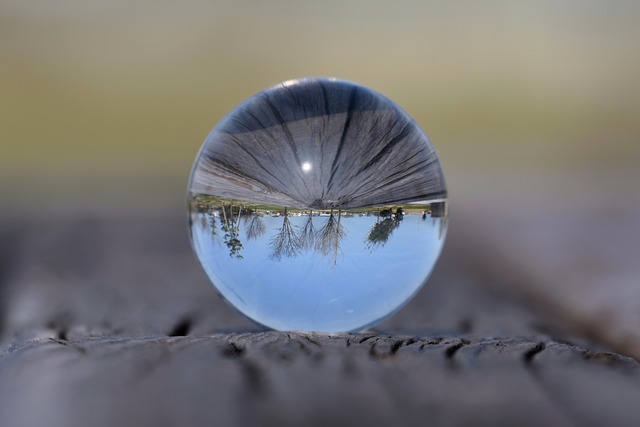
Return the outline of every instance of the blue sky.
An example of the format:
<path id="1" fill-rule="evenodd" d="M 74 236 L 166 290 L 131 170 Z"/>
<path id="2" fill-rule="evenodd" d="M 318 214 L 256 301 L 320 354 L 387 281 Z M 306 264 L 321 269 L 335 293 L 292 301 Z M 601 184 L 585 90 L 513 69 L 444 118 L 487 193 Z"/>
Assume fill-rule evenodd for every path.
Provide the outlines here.
<path id="1" fill-rule="evenodd" d="M 217 225 L 217 235 L 212 238 L 210 225 L 204 226 L 201 220 L 194 221 L 194 244 L 207 273 L 221 293 L 241 311 L 258 322 L 279 329 L 297 329 L 327 331 L 341 331 L 357 329 L 387 315 L 400 306 L 418 290 L 432 269 L 442 246 L 439 230 L 442 219 L 422 219 L 420 214 L 406 215 L 384 245 L 372 249 L 366 239 L 377 217 L 342 217 L 340 222 L 346 233 L 340 244 L 340 249 L 334 265 L 331 255 L 326 256 L 313 249 L 301 252 L 297 257 L 284 257 L 278 261 L 272 259 L 270 242 L 283 223 L 283 217 L 263 216 L 267 231 L 260 239 L 246 240 L 246 223 L 240 220 L 240 236 L 243 244 L 242 259 L 229 257 L 229 250 L 223 242 L 219 219 Z M 289 217 L 291 224 L 298 230 L 302 228 L 308 217 Z M 328 217 L 313 217 L 314 227 L 318 231 L 326 222 Z"/>

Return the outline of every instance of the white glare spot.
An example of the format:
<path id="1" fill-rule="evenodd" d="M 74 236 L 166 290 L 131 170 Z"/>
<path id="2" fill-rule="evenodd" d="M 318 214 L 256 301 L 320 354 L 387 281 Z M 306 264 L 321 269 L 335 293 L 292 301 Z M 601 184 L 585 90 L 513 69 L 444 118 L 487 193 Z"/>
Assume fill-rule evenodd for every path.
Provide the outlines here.
<path id="1" fill-rule="evenodd" d="M 301 167 L 302 167 L 303 172 L 309 172 L 311 169 L 311 164 L 308 162 L 304 162 L 306 163 L 303 163 Z"/>

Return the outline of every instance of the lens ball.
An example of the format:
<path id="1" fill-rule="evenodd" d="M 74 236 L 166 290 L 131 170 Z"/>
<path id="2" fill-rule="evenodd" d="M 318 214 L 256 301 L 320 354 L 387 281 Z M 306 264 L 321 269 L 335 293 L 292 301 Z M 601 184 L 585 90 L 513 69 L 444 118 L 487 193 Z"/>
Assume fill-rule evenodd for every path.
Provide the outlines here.
<path id="1" fill-rule="evenodd" d="M 217 290 L 237 309 L 253 320 L 274 329 L 328 332 L 358 331 L 374 325 L 399 309 L 415 295 L 429 276 L 442 248 L 447 226 L 447 192 L 440 162 L 433 146 L 412 118 L 388 98 L 363 86 L 341 80 L 315 78 L 288 81 L 270 88 L 246 100 L 227 115 L 207 137 L 194 163 L 189 185 L 189 216 L 193 247 L 207 275 Z"/>

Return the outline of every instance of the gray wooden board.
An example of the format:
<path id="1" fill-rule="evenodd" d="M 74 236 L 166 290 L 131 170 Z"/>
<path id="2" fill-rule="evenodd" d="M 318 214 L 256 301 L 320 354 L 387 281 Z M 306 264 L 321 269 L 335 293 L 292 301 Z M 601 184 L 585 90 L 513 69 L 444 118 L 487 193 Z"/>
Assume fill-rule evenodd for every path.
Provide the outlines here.
<path id="1" fill-rule="evenodd" d="M 259 94 L 242 104 L 219 123 L 206 140 L 194 169 L 190 187 L 191 191 L 261 204 L 270 204 L 308 209 L 345 209 L 392 204 L 441 200 L 447 196 L 442 170 L 434 148 L 413 120 L 387 98 L 361 86 L 332 79 L 304 79 L 275 86 Z"/>
<path id="2" fill-rule="evenodd" d="M 204 277 L 188 245 L 184 217 L 154 213 L 147 216 L 72 215 L 6 220 L 0 232 L 1 327 L 0 346 L 0 426 L 13 426 L 332 425 L 637 425 L 640 421 L 640 364 L 587 341 L 554 321 L 552 313 L 514 295 L 498 294 L 492 280 L 528 280 L 506 264 L 498 275 L 483 269 L 483 244 L 469 230 L 453 225 L 442 259 L 427 286 L 403 310 L 371 331 L 359 334 L 325 335 L 267 331 L 236 313 L 216 295 Z"/>

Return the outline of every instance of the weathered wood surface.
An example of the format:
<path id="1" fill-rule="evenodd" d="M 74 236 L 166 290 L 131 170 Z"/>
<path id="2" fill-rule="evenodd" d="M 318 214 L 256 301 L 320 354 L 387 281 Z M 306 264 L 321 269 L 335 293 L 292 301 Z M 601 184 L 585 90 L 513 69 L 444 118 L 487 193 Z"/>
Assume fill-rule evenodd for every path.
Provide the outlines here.
<path id="1" fill-rule="evenodd" d="M 456 224 L 473 224 L 474 238 L 484 243 L 485 256 L 481 260 L 485 271 L 492 271 L 503 279 L 488 283 L 495 284 L 503 291 L 516 293 L 522 297 L 543 302 L 548 307 L 553 307 L 554 317 L 609 345 L 617 351 L 640 359 L 640 332 L 638 316 L 640 312 L 640 264 L 638 260 L 638 243 L 640 239 L 640 179 L 637 170 L 633 174 L 606 169 L 598 173 L 586 173 L 539 174 L 537 184 L 522 185 L 523 177 L 515 184 L 505 184 L 504 176 L 482 181 L 482 185 L 493 190 L 482 195 L 459 194 L 453 209 L 462 216 Z M 519 276 L 512 276 L 515 269 Z"/>
<path id="2" fill-rule="evenodd" d="M 367 334 L 333 335 L 268 332 L 237 314 L 214 294 L 189 251 L 184 218 L 156 214 L 149 217 L 42 217 L 38 220 L 6 220 L 0 233 L 1 334 L 0 339 L 0 426 L 13 426 L 330 425 L 638 425 L 640 421 L 640 364 L 582 339 L 555 322 L 552 313 L 539 306 L 494 292 L 509 285 L 498 280 L 529 280 L 505 263 L 499 273 L 487 268 L 483 243 L 460 227 L 453 227 L 441 261 L 427 287 L 402 311 Z"/>
<path id="3" fill-rule="evenodd" d="M 217 125 L 205 142 L 191 181 L 191 191 L 246 201 L 309 209 L 352 208 L 413 202 L 423 202 L 446 199 L 447 194 L 442 169 L 434 148 L 422 131 L 412 119 L 385 97 L 361 86 L 331 79 L 302 79 L 268 89 L 245 102 Z"/>

